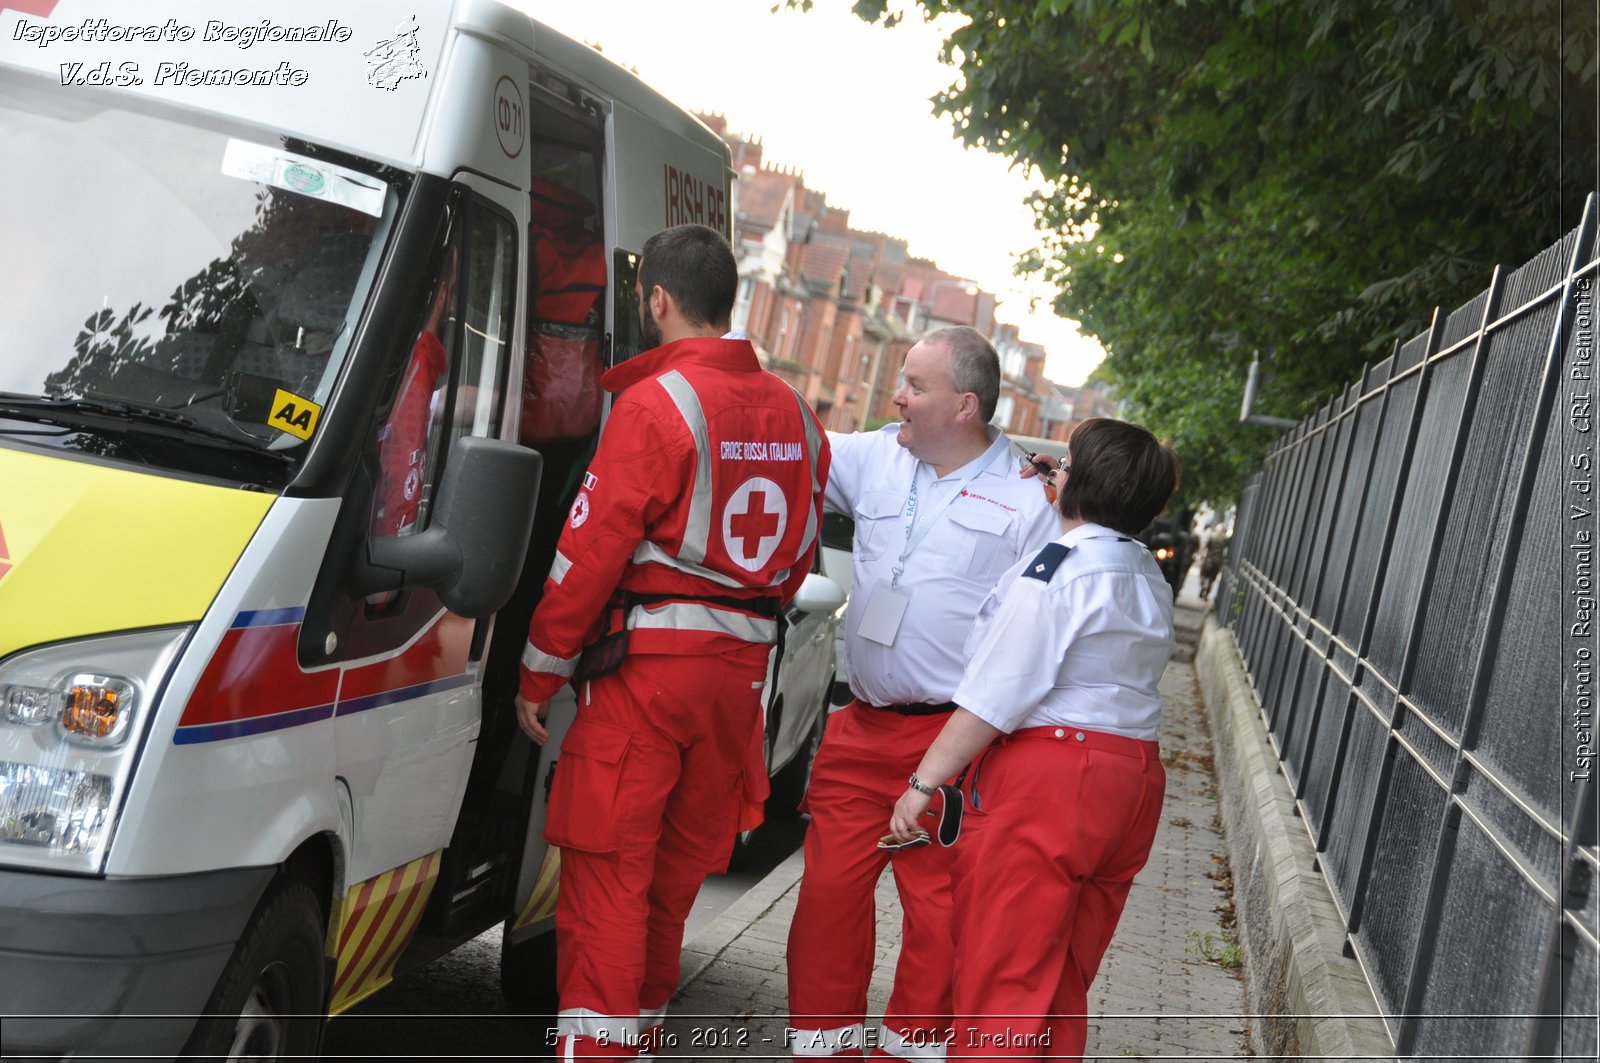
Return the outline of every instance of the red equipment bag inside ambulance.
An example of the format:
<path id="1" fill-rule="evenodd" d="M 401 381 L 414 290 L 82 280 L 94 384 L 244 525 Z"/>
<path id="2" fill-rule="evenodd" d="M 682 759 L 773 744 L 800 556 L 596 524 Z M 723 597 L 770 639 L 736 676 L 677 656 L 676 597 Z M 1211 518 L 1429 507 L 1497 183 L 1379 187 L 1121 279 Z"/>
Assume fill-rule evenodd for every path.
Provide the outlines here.
<path id="1" fill-rule="evenodd" d="M 531 183 L 530 241 L 531 257 L 528 342 L 523 388 L 521 439 L 526 443 L 582 438 L 598 428 L 601 405 L 601 300 L 606 284 L 606 263 L 601 239 L 584 226 L 596 208 L 573 190 L 537 177 Z"/>

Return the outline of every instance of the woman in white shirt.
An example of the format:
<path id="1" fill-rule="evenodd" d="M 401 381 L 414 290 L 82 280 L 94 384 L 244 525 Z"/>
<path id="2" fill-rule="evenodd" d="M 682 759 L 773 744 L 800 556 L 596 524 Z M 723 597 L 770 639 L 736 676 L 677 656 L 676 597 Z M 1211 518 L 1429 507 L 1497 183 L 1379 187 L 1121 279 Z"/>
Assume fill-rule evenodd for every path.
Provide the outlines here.
<path id="1" fill-rule="evenodd" d="M 984 604 L 967 646 L 968 664 L 953 701 L 959 706 L 921 761 L 891 819 L 891 832 L 904 843 L 927 835 L 920 826 L 940 783 L 970 765 L 960 784 L 966 810 L 955 869 L 955 1029 L 950 1052 L 973 1058 L 1069 1058 L 1082 1055 L 1086 1036 L 1087 992 L 1122 911 L 1133 877 L 1147 859 L 1159 819 L 1165 780 L 1156 742 L 1162 700 L 1156 686 L 1174 648 L 1171 592 L 1153 558 L 1133 537 L 1161 512 L 1177 483 L 1174 453 L 1138 425 L 1098 418 L 1083 422 L 1070 437 L 1068 461 L 1054 475 L 1064 533 L 1038 555 L 1008 569 Z"/>

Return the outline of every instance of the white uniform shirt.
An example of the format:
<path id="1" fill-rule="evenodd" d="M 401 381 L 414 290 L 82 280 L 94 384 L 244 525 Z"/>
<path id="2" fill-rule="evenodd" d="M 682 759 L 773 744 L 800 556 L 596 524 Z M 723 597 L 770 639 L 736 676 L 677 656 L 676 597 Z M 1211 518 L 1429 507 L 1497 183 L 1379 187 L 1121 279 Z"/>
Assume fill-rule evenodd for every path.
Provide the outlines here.
<path id="1" fill-rule="evenodd" d="M 1157 739 L 1162 701 L 1157 685 L 1175 648 L 1172 592 L 1146 547 L 1101 526 L 1086 523 L 1057 539 L 1073 550 L 1047 581 L 1023 577 L 1032 557 L 1012 567 L 986 599 L 967 645 L 968 666 L 953 701 L 1003 732 L 1038 726 L 1067 726 L 1149 740 Z"/>
<path id="2" fill-rule="evenodd" d="M 1007 438 L 993 428 L 990 448 L 974 462 L 942 478 L 898 443 L 898 423 L 870 433 L 829 434 L 832 454 L 825 508 L 854 517 L 853 583 L 846 615 L 846 646 L 852 690 L 858 698 L 875 705 L 950 701 L 962 674 L 961 650 L 984 598 L 1007 567 L 1032 556 L 1060 533 L 1060 523 L 1037 478 L 1022 479 Z M 907 543 L 909 516 L 913 519 L 911 535 L 922 535 L 907 558 L 898 588 L 911 596 L 891 647 L 862 637 L 858 631 L 872 590 L 893 579 L 893 571 Z M 917 480 L 915 513 L 909 513 L 914 476 Z"/>

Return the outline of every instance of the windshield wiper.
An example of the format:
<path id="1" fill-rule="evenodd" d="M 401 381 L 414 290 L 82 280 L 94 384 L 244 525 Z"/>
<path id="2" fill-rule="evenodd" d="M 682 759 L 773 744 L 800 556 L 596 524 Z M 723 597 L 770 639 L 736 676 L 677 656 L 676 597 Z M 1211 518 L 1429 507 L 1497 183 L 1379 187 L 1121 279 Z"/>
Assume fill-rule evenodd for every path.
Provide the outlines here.
<path id="1" fill-rule="evenodd" d="M 0 415 L 77 428 L 101 425 L 133 426 L 167 436 L 244 452 L 283 464 L 292 464 L 294 459 L 290 454 L 263 449 L 259 444 L 243 440 L 202 424 L 192 417 L 171 410 L 111 400 L 82 398 L 61 398 L 0 392 Z"/>

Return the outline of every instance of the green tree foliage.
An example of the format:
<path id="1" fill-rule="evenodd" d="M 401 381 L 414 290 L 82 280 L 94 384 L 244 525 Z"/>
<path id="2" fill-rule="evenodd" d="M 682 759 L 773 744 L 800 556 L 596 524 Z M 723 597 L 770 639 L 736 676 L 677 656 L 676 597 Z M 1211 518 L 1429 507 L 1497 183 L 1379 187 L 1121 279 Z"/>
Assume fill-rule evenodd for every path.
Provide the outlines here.
<path id="1" fill-rule="evenodd" d="M 853 9 L 864 20 L 892 25 L 915 5 L 928 15 L 963 14 L 968 23 L 948 36 L 942 57 L 959 76 L 934 102 L 966 142 L 1039 169 L 1049 190 L 1032 198 L 1042 245 L 1022 263 L 1057 286 L 1056 312 L 1079 319 L 1110 351 L 1106 372 L 1136 417 L 1170 440 L 1184 458 L 1190 498 L 1231 499 L 1276 433 L 1236 421 L 1245 368 L 1258 350 L 1267 376 L 1257 412 L 1302 417 L 1427 323 L 1434 305 L 1453 308 L 1486 286 L 1493 265 L 1517 266 L 1574 226 L 1596 177 L 1596 5 L 1550 0 L 909 0 L 858 0 Z"/>

